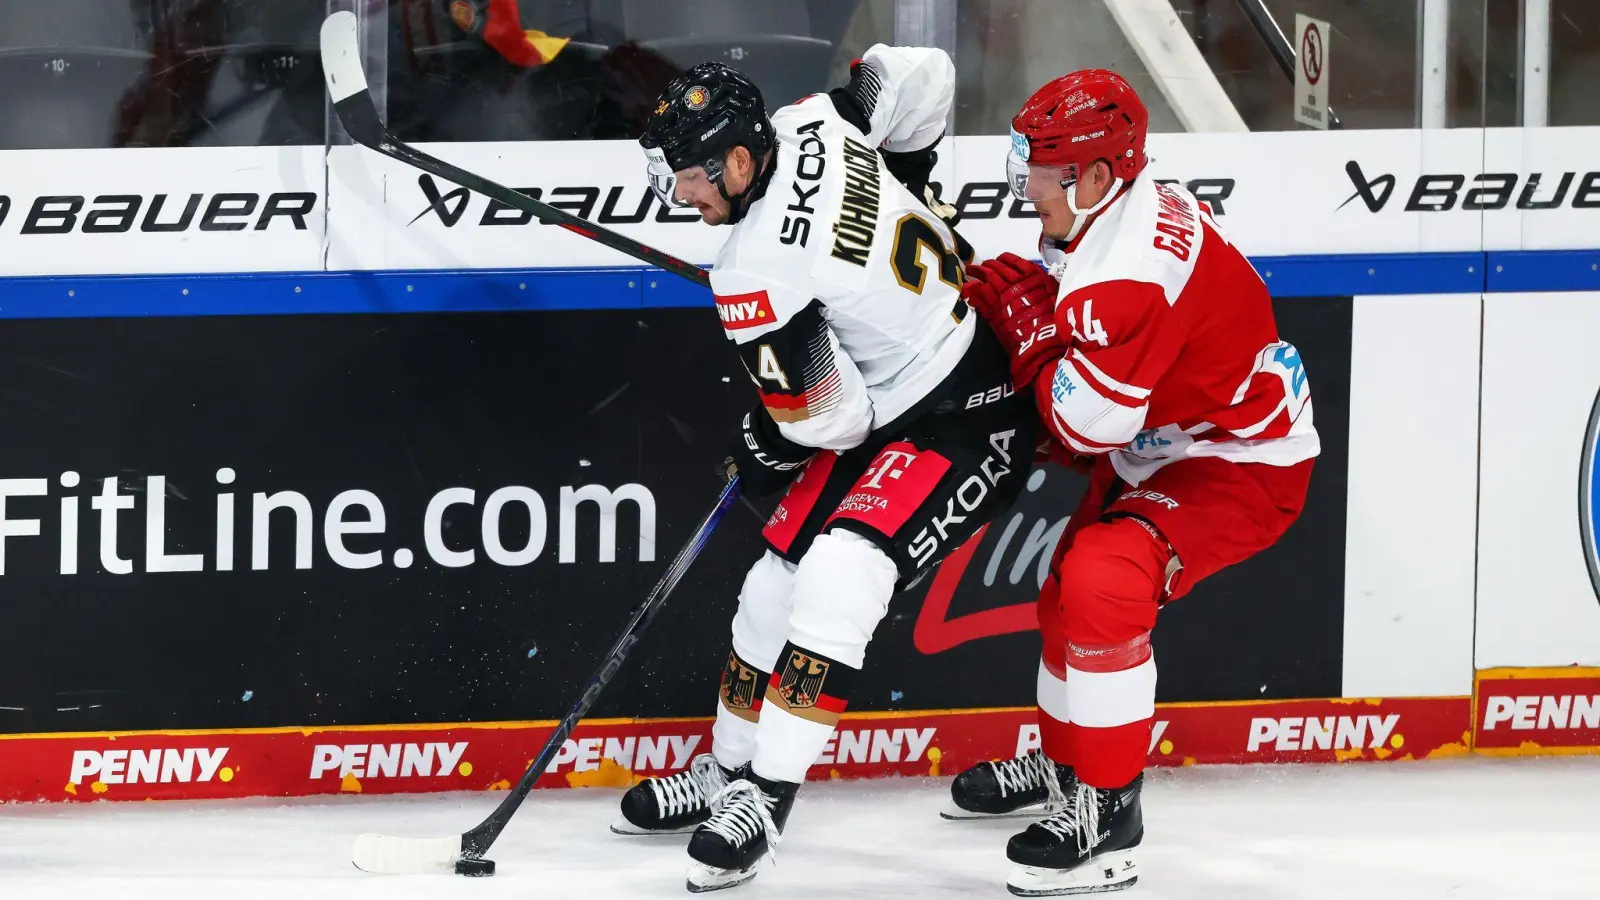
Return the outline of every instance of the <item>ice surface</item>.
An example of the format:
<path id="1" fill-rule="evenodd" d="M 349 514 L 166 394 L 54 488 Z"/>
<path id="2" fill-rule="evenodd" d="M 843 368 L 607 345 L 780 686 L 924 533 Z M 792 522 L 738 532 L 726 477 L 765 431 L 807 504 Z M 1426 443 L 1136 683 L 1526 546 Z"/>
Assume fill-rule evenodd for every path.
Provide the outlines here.
<path id="1" fill-rule="evenodd" d="M 1272 767 L 1206 767 L 1152 772 L 1145 794 L 1147 828 L 1138 886 L 1119 896 L 1134 900 L 1271 900 L 1600 898 L 1600 757 Z M 684 898 L 684 837 L 623 838 L 606 830 L 616 811 L 617 791 L 588 789 L 535 792 L 491 854 L 500 864 L 495 878 L 366 876 L 347 863 L 351 839 L 362 830 L 423 837 L 456 833 L 480 820 L 501 795 L 466 794 L 275 801 L 110 803 L 0 807 L 0 897 L 45 900 L 86 897 L 122 900 L 380 898 L 574 898 L 580 900 Z M 718 896 L 727 900 L 916 897 L 1006 897 L 1004 843 L 1021 821 L 958 823 L 938 819 L 948 781 L 921 779 L 810 785 L 802 795 L 776 864 L 751 883 Z"/>

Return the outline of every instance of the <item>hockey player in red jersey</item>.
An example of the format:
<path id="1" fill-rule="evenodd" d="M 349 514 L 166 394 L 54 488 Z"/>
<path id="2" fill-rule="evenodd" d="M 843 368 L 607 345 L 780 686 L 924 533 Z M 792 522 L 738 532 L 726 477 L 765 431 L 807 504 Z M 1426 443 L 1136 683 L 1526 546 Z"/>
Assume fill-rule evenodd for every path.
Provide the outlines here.
<path id="1" fill-rule="evenodd" d="M 1056 550 L 1037 608 L 1044 645 L 1037 687 L 1042 754 L 980 765 L 960 775 L 952 787 L 958 815 L 978 817 L 1034 808 L 1049 815 L 1009 841 L 1012 893 L 1033 896 L 1112 890 L 1131 886 L 1138 876 L 1133 852 L 1143 837 L 1140 792 L 1157 689 L 1151 634 L 1161 606 L 1188 593 L 1201 579 L 1270 547 L 1299 515 L 1319 446 L 1305 371 L 1295 347 L 1279 339 L 1267 287 L 1219 227 L 1208 208 L 1182 187 L 1155 182 L 1146 171 L 1147 111 L 1126 80 L 1106 70 L 1085 70 L 1053 80 L 1032 96 L 1014 118 L 1006 171 L 1013 194 L 1033 202 L 1041 218 L 1044 267 L 1009 253 L 970 269 L 963 295 L 993 328 L 1010 354 L 1014 384 L 1035 400 L 1057 458 L 1089 466 L 1090 484 Z"/>

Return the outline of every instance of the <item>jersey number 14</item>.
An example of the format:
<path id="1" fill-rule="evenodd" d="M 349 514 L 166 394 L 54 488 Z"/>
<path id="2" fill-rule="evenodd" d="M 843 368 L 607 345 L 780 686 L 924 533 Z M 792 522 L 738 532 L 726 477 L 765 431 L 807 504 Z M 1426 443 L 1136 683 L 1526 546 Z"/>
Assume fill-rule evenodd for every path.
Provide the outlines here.
<path id="1" fill-rule="evenodd" d="M 1075 338 L 1081 342 L 1093 341 L 1104 347 L 1109 345 L 1109 337 L 1100 320 L 1093 317 L 1092 310 L 1092 298 L 1084 301 L 1082 310 L 1083 328 L 1080 332 L 1076 311 L 1070 307 L 1067 311 L 1066 316 L 1067 322 Z"/>

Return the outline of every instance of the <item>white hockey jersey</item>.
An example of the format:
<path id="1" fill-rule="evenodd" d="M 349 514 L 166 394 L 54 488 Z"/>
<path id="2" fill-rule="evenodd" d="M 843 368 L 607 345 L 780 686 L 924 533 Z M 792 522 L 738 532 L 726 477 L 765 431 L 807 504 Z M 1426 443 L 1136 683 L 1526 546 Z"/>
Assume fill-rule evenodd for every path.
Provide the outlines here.
<path id="1" fill-rule="evenodd" d="M 1317 456 L 1320 450 L 1306 370 L 1295 347 L 1279 338 L 1268 289 L 1244 255 L 1230 242 L 1204 206 L 1189 191 L 1141 176 L 1088 225 L 1065 252 L 1047 242 L 1041 248 L 1044 261 L 1060 282 L 1055 317 L 1059 332 L 1072 338 L 1068 354 L 1036 381 L 1036 402 L 1054 437 L 1077 454 L 1108 454 L 1121 479 L 1136 486 L 1171 460 L 1201 456 L 1286 466 Z"/>
<path id="2" fill-rule="evenodd" d="M 772 115 L 777 144 L 772 177 L 723 245 L 709 277 L 726 334 L 735 342 L 766 407 L 786 437 L 804 446 L 840 450 L 858 446 L 873 430 L 896 420 L 936 387 L 954 369 L 972 343 L 976 321 L 959 297 L 962 264 L 953 232 L 888 172 L 877 149 L 906 152 L 928 148 L 943 134 L 954 91 L 954 68 L 944 51 L 876 45 L 862 59 L 877 96 L 867 98 L 868 133 L 843 118 L 828 95 L 816 93 Z"/>

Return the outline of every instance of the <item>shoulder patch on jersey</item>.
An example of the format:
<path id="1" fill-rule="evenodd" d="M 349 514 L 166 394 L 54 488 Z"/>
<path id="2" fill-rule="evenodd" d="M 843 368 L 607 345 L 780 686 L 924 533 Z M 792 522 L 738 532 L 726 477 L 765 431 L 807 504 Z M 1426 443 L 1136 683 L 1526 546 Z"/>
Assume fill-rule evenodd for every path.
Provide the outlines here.
<path id="1" fill-rule="evenodd" d="M 768 294 L 765 290 L 747 293 L 726 295 L 714 295 L 718 313 L 726 329 L 735 330 L 773 324 L 776 319 Z"/>

